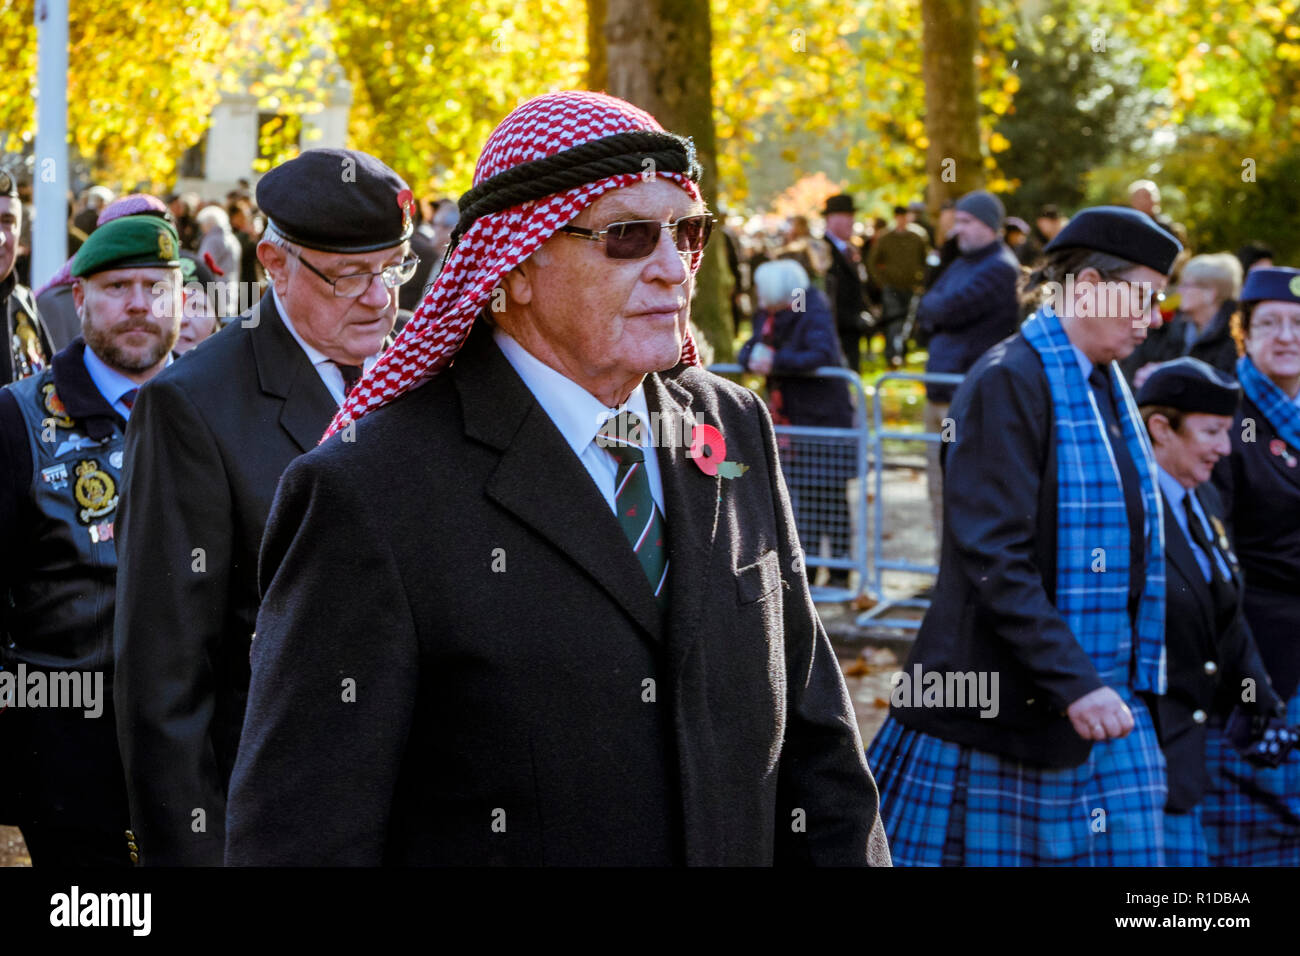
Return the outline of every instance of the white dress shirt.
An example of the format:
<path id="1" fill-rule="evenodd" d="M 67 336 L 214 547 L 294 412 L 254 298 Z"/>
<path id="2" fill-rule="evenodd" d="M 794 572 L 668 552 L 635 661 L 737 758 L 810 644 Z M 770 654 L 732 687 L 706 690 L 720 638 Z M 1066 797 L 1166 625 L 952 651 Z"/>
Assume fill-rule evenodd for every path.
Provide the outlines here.
<path id="1" fill-rule="evenodd" d="M 287 329 L 312 363 L 318 374 L 336 403 L 341 405 L 345 397 L 343 376 L 335 362 L 306 342 L 297 331 L 277 291 L 272 287 L 274 301 Z M 366 358 L 363 363 L 363 373 L 368 371 L 378 359 L 380 352 Z"/>
<path id="2" fill-rule="evenodd" d="M 652 441 L 652 429 L 643 384 L 639 384 L 622 406 L 612 410 L 580 385 L 535 357 L 509 335 L 498 328 L 494 330 L 494 340 L 590 475 L 611 509 L 616 515 L 615 486 L 618 464 L 610 452 L 595 443 L 596 434 L 606 422 L 624 411 L 632 411 L 644 424 L 643 433 Z M 645 471 L 654 499 L 666 517 L 660 471 L 654 447 L 645 447 Z"/>
<path id="3" fill-rule="evenodd" d="M 121 402 L 122 396 L 141 387 L 119 371 L 110 367 L 88 346 L 83 351 L 83 363 L 95 386 L 111 407 L 125 419 L 129 420 L 131 409 Z M 170 365 L 174 357 L 169 353 L 166 360 L 166 365 Z"/>

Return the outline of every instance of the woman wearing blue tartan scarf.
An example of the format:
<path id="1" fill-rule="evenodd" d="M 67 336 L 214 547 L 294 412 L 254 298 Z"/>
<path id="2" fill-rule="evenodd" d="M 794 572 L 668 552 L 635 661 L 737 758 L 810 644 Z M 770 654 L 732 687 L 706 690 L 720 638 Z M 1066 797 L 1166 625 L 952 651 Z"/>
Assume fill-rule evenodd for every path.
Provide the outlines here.
<path id="1" fill-rule="evenodd" d="M 1154 462 L 1143 424 L 1117 365 L 1145 337 L 1149 314 L 1181 245 L 1147 217 L 1128 208 L 1098 207 L 1080 212 L 1046 249 L 1047 261 L 1028 282 L 1046 301 L 1016 334 L 993 348 L 974 365 L 951 405 L 954 439 L 941 447 L 945 484 L 940 569 L 932 604 L 892 696 L 890 716 L 868 750 L 881 792 L 881 813 L 897 865 L 1162 865 L 1165 765 L 1145 697 L 1165 692 L 1163 525 Z M 972 684 L 995 692 L 970 700 Z"/>
<path id="2" fill-rule="evenodd" d="M 1286 702 L 1288 724 L 1300 724 L 1300 523 L 1300 323 L 1300 269 L 1262 268 L 1251 271 L 1243 287 L 1237 332 L 1245 353 L 1237 366 L 1244 397 L 1231 433 L 1233 452 L 1215 469 L 1214 480 L 1225 502 L 1244 579 L 1244 613 L 1276 691 Z M 1201 810 L 1211 862 L 1217 865 L 1300 865 L 1300 753 L 1292 751 L 1278 767 L 1263 767 L 1245 762 L 1232 745 L 1230 729 L 1212 724 L 1208 727 L 1207 760 L 1211 784 Z"/>

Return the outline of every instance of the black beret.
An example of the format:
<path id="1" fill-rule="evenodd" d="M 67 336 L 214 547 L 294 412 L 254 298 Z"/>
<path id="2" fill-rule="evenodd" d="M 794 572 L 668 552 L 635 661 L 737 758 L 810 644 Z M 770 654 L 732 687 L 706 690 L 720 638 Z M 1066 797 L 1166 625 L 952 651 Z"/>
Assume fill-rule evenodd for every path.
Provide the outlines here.
<path id="1" fill-rule="evenodd" d="M 1280 267 L 1261 267 L 1250 272 L 1245 279 L 1240 298 L 1242 303 L 1270 300 L 1288 302 L 1300 302 L 1300 269 Z"/>
<path id="2" fill-rule="evenodd" d="M 1136 402 L 1139 406 L 1156 405 L 1172 407 L 1185 412 L 1232 416 L 1236 412 L 1242 390 L 1238 383 L 1201 360 L 1190 357 L 1184 357 L 1161 365 L 1151 373 L 1137 393 Z"/>
<path id="3" fill-rule="evenodd" d="M 824 206 L 823 215 L 834 213 L 856 213 L 856 205 L 853 196 L 848 194 L 838 194 L 829 197 L 826 201 Z"/>
<path id="4" fill-rule="evenodd" d="M 338 149 L 311 149 L 265 173 L 256 186 L 256 203 L 282 237 L 303 247 L 333 253 L 362 253 L 395 247 L 410 238 L 414 230 L 414 197 L 409 187 L 396 172 L 371 155 L 357 151 Z"/>
<path id="5" fill-rule="evenodd" d="M 1181 243 L 1170 233 L 1158 225 L 1147 215 L 1135 209 L 1116 206 L 1099 206 L 1083 210 L 1074 216 L 1045 248 L 1046 253 L 1069 248 L 1084 248 L 1110 254 L 1167 275 L 1182 247 Z"/>

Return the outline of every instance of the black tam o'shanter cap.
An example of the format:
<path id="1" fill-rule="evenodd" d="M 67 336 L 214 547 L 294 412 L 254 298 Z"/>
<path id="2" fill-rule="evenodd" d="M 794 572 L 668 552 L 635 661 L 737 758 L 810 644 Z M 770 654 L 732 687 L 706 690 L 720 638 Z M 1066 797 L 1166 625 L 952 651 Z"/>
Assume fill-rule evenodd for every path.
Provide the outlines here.
<path id="1" fill-rule="evenodd" d="M 1183 246 L 1175 237 L 1138 210 L 1127 207 L 1099 206 L 1083 210 L 1073 217 L 1044 250 L 1048 253 L 1067 248 L 1084 248 L 1110 254 L 1167 275 Z"/>
<path id="2" fill-rule="evenodd" d="M 395 247 L 410 238 L 414 231 L 414 197 L 408 185 L 397 173 L 377 158 L 359 151 L 339 149 L 311 149 L 265 173 L 256 186 L 256 203 L 282 237 L 306 248 L 333 253 L 362 253 Z"/>
<path id="3" fill-rule="evenodd" d="M 1139 406 L 1157 405 L 1170 407 L 1186 412 L 1230 416 L 1235 414 L 1242 391 L 1239 384 L 1203 361 L 1190 357 L 1185 357 L 1163 364 L 1151 373 L 1137 393 L 1135 400 Z"/>

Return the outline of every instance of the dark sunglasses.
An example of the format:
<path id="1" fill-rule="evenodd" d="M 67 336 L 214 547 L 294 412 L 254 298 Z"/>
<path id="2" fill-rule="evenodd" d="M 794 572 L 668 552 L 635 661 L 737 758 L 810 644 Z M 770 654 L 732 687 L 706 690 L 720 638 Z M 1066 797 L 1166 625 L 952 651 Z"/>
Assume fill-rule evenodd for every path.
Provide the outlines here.
<path id="1" fill-rule="evenodd" d="M 597 231 L 570 225 L 561 226 L 559 231 L 579 238 L 604 242 L 606 256 L 611 259 L 632 260 L 649 257 L 656 249 L 662 229 L 666 229 L 679 252 L 694 254 L 702 251 L 710 236 L 715 220 L 710 214 L 700 214 L 681 218 L 668 224 L 655 220 L 637 220 L 611 223 L 605 229 Z"/>

